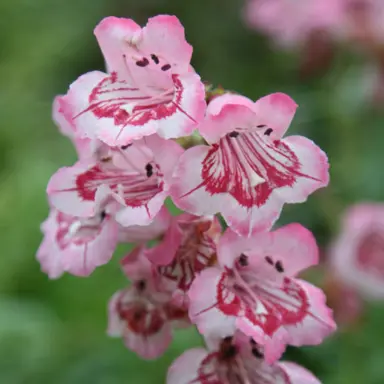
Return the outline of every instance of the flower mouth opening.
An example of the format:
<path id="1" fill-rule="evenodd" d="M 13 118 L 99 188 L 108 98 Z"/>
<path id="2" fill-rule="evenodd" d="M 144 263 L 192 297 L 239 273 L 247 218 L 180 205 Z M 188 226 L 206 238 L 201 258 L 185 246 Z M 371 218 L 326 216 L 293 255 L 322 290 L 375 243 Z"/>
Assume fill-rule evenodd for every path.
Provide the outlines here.
<path id="1" fill-rule="evenodd" d="M 105 218 L 102 214 L 91 218 L 83 219 L 74 217 L 58 212 L 57 217 L 58 229 L 56 236 L 57 243 L 62 250 L 73 244 L 77 246 L 80 246 L 88 243 L 97 237 L 101 231 L 101 225 Z"/>
<path id="2" fill-rule="evenodd" d="M 197 273 L 201 272 L 202 270 L 215 264 L 217 260 L 216 246 L 214 241 L 208 232 L 212 226 L 212 222 L 198 222 L 191 225 L 186 225 L 178 224 L 183 231 L 183 238 L 174 258 L 172 262 L 168 265 L 158 267 L 158 270 L 161 275 L 177 284 L 177 288 L 184 292 L 188 291 Z"/>
<path id="3" fill-rule="evenodd" d="M 124 322 L 128 330 L 134 333 L 145 337 L 153 335 L 159 332 L 165 324 L 166 320 L 161 310 L 156 306 L 147 300 L 139 298 L 131 302 L 124 302 L 122 298 L 118 303 L 117 310 L 120 320 Z"/>

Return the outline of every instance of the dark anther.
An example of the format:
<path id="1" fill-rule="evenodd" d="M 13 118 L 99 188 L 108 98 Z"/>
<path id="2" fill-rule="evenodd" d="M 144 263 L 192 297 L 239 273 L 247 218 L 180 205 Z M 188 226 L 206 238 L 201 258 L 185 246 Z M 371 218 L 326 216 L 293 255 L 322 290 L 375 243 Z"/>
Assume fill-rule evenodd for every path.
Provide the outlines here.
<path id="1" fill-rule="evenodd" d="M 265 259 L 266 260 L 268 264 L 273 265 L 274 264 L 272 258 L 270 256 L 266 256 Z"/>
<path id="2" fill-rule="evenodd" d="M 134 312 L 133 316 L 134 320 L 138 322 L 139 321 L 144 319 L 142 318 L 146 315 L 145 314 L 142 310 L 137 310 L 139 311 Z"/>
<path id="3" fill-rule="evenodd" d="M 100 218 L 102 222 L 106 217 L 107 214 L 106 214 L 105 210 L 104 210 L 100 212 Z"/>
<path id="4" fill-rule="evenodd" d="M 161 69 L 162 71 L 166 71 L 170 69 L 171 67 L 171 65 L 170 64 L 166 64 L 162 66 Z"/>
<path id="5" fill-rule="evenodd" d="M 229 133 L 229 136 L 232 138 L 237 138 L 235 137 L 239 136 L 239 132 L 235 131 L 233 131 Z"/>
<path id="6" fill-rule="evenodd" d="M 264 132 L 264 136 L 265 135 L 269 136 L 273 131 L 273 129 L 271 128 L 269 128 Z"/>
<path id="7" fill-rule="evenodd" d="M 159 59 L 155 54 L 151 54 L 151 58 L 155 64 L 159 64 Z"/>
<path id="8" fill-rule="evenodd" d="M 147 175 L 148 178 L 152 176 L 153 174 L 153 167 L 149 162 L 145 167 L 145 168 Z"/>
<path id="9" fill-rule="evenodd" d="M 251 345 L 256 346 L 257 344 L 253 338 L 250 338 L 250 341 Z"/>
<path id="10" fill-rule="evenodd" d="M 140 67 L 144 67 L 148 65 L 149 63 L 148 59 L 144 57 L 143 59 L 136 62 L 136 65 Z"/>
<path id="11" fill-rule="evenodd" d="M 131 146 L 133 144 L 131 143 L 121 146 L 121 149 L 124 150 Z"/>
<path id="12" fill-rule="evenodd" d="M 146 284 L 145 280 L 140 280 L 136 282 L 136 286 L 137 290 L 141 292 L 145 290 L 146 286 Z"/>
<path id="13" fill-rule="evenodd" d="M 246 255 L 242 254 L 241 254 L 239 258 L 239 264 L 242 266 L 247 266 L 248 264 L 248 257 Z"/>
<path id="14" fill-rule="evenodd" d="M 263 124 L 259 124 L 261 125 L 257 125 L 257 128 L 264 128 L 267 126 Z"/>
<path id="15" fill-rule="evenodd" d="M 284 269 L 281 261 L 277 261 L 275 265 L 276 270 L 281 273 L 284 272 Z"/>
<path id="16" fill-rule="evenodd" d="M 255 357 L 260 359 L 264 358 L 264 354 L 261 352 L 256 348 L 252 348 L 252 353 L 254 357 L 255 355 Z"/>
<path id="17" fill-rule="evenodd" d="M 232 336 L 228 336 L 223 339 L 220 346 L 219 359 L 224 360 L 229 360 L 233 358 L 237 353 L 237 349 L 235 345 L 232 344 L 233 338 Z"/>

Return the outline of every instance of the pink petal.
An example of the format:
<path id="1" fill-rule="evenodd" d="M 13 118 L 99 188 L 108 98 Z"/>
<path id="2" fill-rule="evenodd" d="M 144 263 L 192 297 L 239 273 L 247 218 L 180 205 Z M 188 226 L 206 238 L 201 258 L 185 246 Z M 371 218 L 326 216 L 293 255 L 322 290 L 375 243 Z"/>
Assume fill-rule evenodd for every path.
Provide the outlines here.
<path id="1" fill-rule="evenodd" d="M 95 212 L 95 203 L 94 198 L 85 198 L 77 184 L 78 177 L 86 173 L 89 169 L 89 164 L 78 162 L 73 166 L 60 168 L 51 178 L 47 187 L 47 192 L 50 202 L 56 209 L 72 216 L 87 217 L 92 216 Z"/>
<path id="2" fill-rule="evenodd" d="M 92 113 L 83 113 L 89 106 L 89 98 L 93 90 L 99 83 L 107 78 L 107 74 L 97 71 L 93 71 L 80 76 L 76 81 L 72 83 L 66 97 L 66 101 L 70 104 L 73 115 L 72 118 L 77 127 L 79 136 L 95 139 L 99 129 L 107 125 L 113 129 L 114 125 L 109 123 L 109 121 L 101 121 Z"/>
<path id="3" fill-rule="evenodd" d="M 124 293 L 124 291 L 118 291 L 112 296 L 108 303 L 108 323 L 107 334 L 111 337 L 121 337 L 124 331 L 125 325 L 123 321 L 121 320 L 119 315 L 116 309 L 119 301 L 121 297 Z"/>
<path id="4" fill-rule="evenodd" d="M 136 281 L 138 280 L 150 278 L 152 274 L 152 265 L 147 257 L 146 250 L 145 246 L 137 246 L 122 259 L 120 263 L 123 271 L 126 276 L 130 279 Z"/>
<path id="5" fill-rule="evenodd" d="M 326 298 L 324 294 L 321 290 L 306 282 L 301 280 L 296 280 L 296 281 L 306 293 L 308 300 L 309 307 L 306 312 L 307 313 L 302 322 L 284 326 L 289 336 L 289 344 L 296 346 L 311 345 L 317 345 L 322 343 L 325 338 L 335 331 L 337 327 L 333 319 L 332 312 L 326 305 Z"/>
<path id="6" fill-rule="evenodd" d="M 91 140 L 86 138 L 82 138 L 78 137 L 77 129 L 72 118 L 73 115 L 70 104 L 67 101 L 65 96 L 56 96 L 53 103 L 53 112 L 52 110 L 53 119 L 62 134 L 70 138 L 74 145 L 76 149 L 78 155 L 80 159 L 90 157 L 93 153 L 94 146 Z"/>
<path id="7" fill-rule="evenodd" d="M 193 130 L 203 121 L 206 109 L 205 96 L 205 88 L 199 76 L 195 73 L 190 72 L 182 75 L 177 76 L 175 75 L 174 79 L 176 90 L 172 103 L 172 113 L 167 112 L 166 114 L 159 113 L 158 117 L 159 121 L 159 127 L 157 131 L 160 136 L 166 139 L 175 138 L 192 134 Z"/>
<path id="8" fill-rule="evenodd" d="M 300 203 L 305 201 L 309 195 L 318 189 L 327 186 L 329 181 L 329 166 L 327 157 L 325 153 L 310 140 L 301 136 L 290 136 L 282 140 L 287 145 L 297 157 L 300 164 L 300 174 L 304 176 L 298 176 L 294 185 L 280 188 L 276 190 L 279 197 L 284 201 L 290 203 Z"/>
<path id="9" fill-rule="evenodd" d="M 310 372 L 304 368 L 294 363 L 290 362 L 282 362 L 278 364 L 286 373 L 288 375 L 291 384 L 321 384 L 321 382 Z"/>
<path id="10" fill-rule="evenodd" d="M 256 101 L 253 108 L 260 122 L 273 130 L 271 137 L 280 140 L 285 133 L 294 117 L 298 105 L 288 95 L 281 93 L 275 93 L 264 97 Z"/>
<path id="11" fill-rule="evenodd" d="M 140 226 L 136 225 L 128 227 L 124 227 L 120 226 L 119 231 L 119 242 L 131 243 L 134 242 L 143 243 L 157 238 L 166 232 L 170 224 L 171 216 L 169 212 L 165 206 L 163 206 L 155 217 L 151 224 L 144 226 Z"/>
<path id="12" fill-rule="evenodd" d="M 126 333 L 124 338 L 124 342 L 127 348 L 132 350 L 136 352 L 140 357 L 147 360 L 151 360 L 156 359 L 163 355 L 169 346 L 172 340 L 172 334 L 171 329 L 169 324 L 165 324 L 160 331 L 148 337 L 131 332 Z"/>
<path id="13" fill-rule="evenodd" d="M 115 218 L 118 223 L 125 227 L 129 227 L 134 225 L 145 226 L 150 224 L 155 218 L 163 206 L 165 200 L 167 196 L 167 193 L 163 191 L 158 193 L 153 197 L 149 200 L 147 204 L 139 206 L 131 207 L 130 206 L 124 207 L 116 214 Z"/>
<path id="14" fill-rule="evenodd" d="M 205 349 L 201 348 L 193 348 L 185 352 L 173 362 L 168 371 L 167 375 L 166 384 L 182 384 L 199 383 L 195 380 L 199 377 L 199 369 L 204 359 L 207 357 L 208 353 Z"/>
<path id="15" fill-rule="evenodd" d="M 125 71 L 126 65 L 123 55 L 126 48 L 128 48 L 130 42 L 136 33 L 142 29 L 131 19 L 112 17 L 106 17 L 95 28 L 94 32 L 108 66 L 109 72 L 115 71 L 120 72 Z"/>
<path id="16" fill-rule="evenodd" d="M 138 44 L 141 49 L 148 53 L 154 53 L 165 58 L 172 66 L 173 73 L 184 73 L 188 71 L 193 49 L 191 45 L 185 40 L 184 28 L 176 16 L 160 15 L 149 19 L 147 24 L 142 30 L 141 34 L 138 39 Z"/>
<path id="17" fill-rule="evenodd" d="M 283 202 L 277 198 L 276 193 L 272 192 L 265 204 L 260 207 L 255 206 L 250 209 L 235 203 L 230 204 L 224 206 L 221 212 L 222 215 L 231 229 L 243 237 L 249 237 L 262 231 L 269 230 L 279 217 L 283 206 Z"/>
<path id="18" fill-rule="evenodd" d="M 206 139 L 208 143 L 214 143 L 227 134 L 233 131 L 238 131 L 239 127 L 244 128 L 250 128 L 258 124 L 256 115 L 253 111 L 253 102 L 244 96 L 228 94 L 224 94 L 224 95 L 214 98 L 209 104 L 207 108 L 207 118 L 198 128 L 202 136 Z"/>
<path id="19" fill-rule="evenodd" d="M 292 223 L 276 230 L 268 235 L 262 235 L 252 238 L 252 242 L 262 247 L 264 243 L 263 239 L 270 237 L 270 243 L 264 247 L 265 254 L 276 255 L 279 261 L 283 264 L 285 274 L 292 277 L 310 267 L 319 263 L 319 250 L 315 239 L 312 233 L 300 224 Z"/>
<path id="20" fill-rule="evenodd" d="M 179 247 L 181 243 L 183 236 L 177 224 L 175 219 L 168 229 L 162 241 L 153 247 L 147 250 L 147 255 L 148 259 L 155 265 L 166 265 L 170 263 L 174 258 Z"/>
<path id="21" fill-rule="evenodd" d="M 196 146 L 187 150 L 180 158 L 174 172 L 174 178 L 172 187 L 170 192 L 173 201 L 179 208 L 196 215 L 208 215 L 217 213 L 222 211 L 223 207 L 229 204 L 236 204 L 236 202 L 232 197 L 225 194 L 210 195 L 205 189 L 201 173 L 202 171 L 202 164 L 209 150 L 208 146 Z"/>
<path id="22" fill-rule="evenodd" d="M 52 241 L 51 236 L 46 234 L 37 252 L 36 257 L 40 264 L 41 270 L 47 274 L 50 279 L 56 279 L 62 276 L 64 269 L 61 262 L 60 253 L 54 250 L 55 245 Z"/>
<path id="23" fill-rule="evenodd" d="M 106 217 L 101 226 L 101 231 L 94 239 L 81 246 L 73 247 L 67 251 L 64 251 L 62 257 L 62 264 L 65 270 L 74 275 L 79 276 L 89 276 L 96 268 L 109 262 L 114 252 L 117 245 L 118 235 L 118 228 L 116 222 L 110 217 Z"/>
<path id="24" fill-rule="evenodd" d="M 222 338 L 233 334 L 235 330 L 235 317 L 226 315 L 217 308 L 218 302 L 216 294 L 217 287 L 222 276 L 222 273 L 220 269 L 216 267 L 211 267 L 202 271 L 194 280 L 188 293 L 190 301 L 189 311 L 189 315 L 192 322 L 195 323 L 200 333 L 204 335 L 208 335 L 212 337 L 218 337 Z"/>

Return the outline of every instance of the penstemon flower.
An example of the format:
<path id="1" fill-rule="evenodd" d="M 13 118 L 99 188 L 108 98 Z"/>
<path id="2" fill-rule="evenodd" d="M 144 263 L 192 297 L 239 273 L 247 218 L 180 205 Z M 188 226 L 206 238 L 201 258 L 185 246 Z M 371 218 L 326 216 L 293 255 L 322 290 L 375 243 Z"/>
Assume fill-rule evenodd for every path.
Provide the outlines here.
<path id="1" fill-rule="evenodd" d="M 315 377 L 307 370 L 291 362 L 277 362 L 271 365 L 264 362 L 262 348 L 253 341 L 240 333 L 236 333 L 232 338 L 231 336 L 218 340 L 210 341 L 208 350 L 203 348 L 195 348 L 187 351 L 177 359 L 174 362 L 169 369 L 167 377 L 167 384 L 216 384 L 239 383 L 260 384 L 258 383 L 273 384 L 320 384 L 319 380 Z"/>
<path id="2" fill-rule="evenodd" d="M 325 304 L 325 298 L 321 290 L 296 277 L 298 273 L 318 263 L 318 251 L 315 240 L 310 232 L 298 224 L 291 224 L 272 232 L 258 234 L 246 240 L 228 229 L 220 240 L 218 246 L 218 265 L 206 269 L 195 279 L 189 292 L 190 303 L 189 312 L 192 321 L 195 322 L 200 332 L 206 335 L 216 334 L 221 337 L 231 335 L 238 329 L 246 334 L 264 347 L 266 360 L 272 362 L 279 358 L 287 343 L 298 346 L 318 344 L 336 328 L 330 311 Z"/>
<path id="3" fill-rule="evenodd" d="M 118 225 L 115 221 L 112 214 L 105 207 L 105 200 L 100 196 L 95 214 L 86 218 L 69 215 L 52 207 L 47 220 L 42 224 L 41 228 L 44 235 L 44 239 L 37 253 L 37 257 L 43 270 L 47 273 L 50 278 L 58 278 L 65 272 L 80 276 L 88 276 L 99 266 L 107 263 L 112 257 L 118 242 Z M 101 195 L 102 191 L 98 194 Z"/>
<path id="4" fill-rule="evenodd" d="M 273 94 L 260 99 L 255 103 L 245 97 L 236 95 L 226 95 L 215 98 L 208 106 L 206 120 L 198 129 L 210 145 L 197 146 L 187 150 L 181 158 L 175 171 L 175 178 L 171 193 L 175 203 L 180 208 L 199 215 L 221 213 L 231 228 L 242 236 L 249 236 L 253 233 L 270 228 L 279 215 L 284 203 L 293 203 L 302 202 L 315 190 L 328 184 L 328 164 L 326 156 L 313 142 L 301 136 L 283 137 L 294 115 L 297 106 L 291 98 L 284 94 Z"/>
<path id="5" fill-rule="evenodd" d="M 88 276 L 98 267 L 109 262 L 118 244 L 133 243 L 134 247 L 121 261 L 122 270 L 130 282 L 111 297 L 108 307 L 108 335 L 122 339 L 126 347 L 145 359 L 157 359 L 168 349 L 176 329 L 195 324 L 206 340 L 209 349 L 188 350 L 169 369 L 167 384 L 200 383 L 244 383 L 315 384 L 320 382 L 306 370 L 292 363 L 276 362 L 287 346 L 317 345 L 336 328 L 322 291 L 297 277 L 298 273 L 318 263 L 318 249 L 312 234 L 299 224 L 292 224 L 270 232 L 285 203 L 303 203 L 311 193 L 329 183 L 327 156 L 311 141 L 301 136 L 283 137 L 294 116 L 297 105 L 288 95 L 275 93 L 253 102 L 245 97 L 203 83 L 190 64 L 192 48 L 185 40 L 184 29 L 175 16 L 160 15 L 150 19 L 143 29 L 132 20 L 107 17 L 96 27 L 95 33 L 106 61 L 108 73 L 92 72 L 83 75 L 72 84 L 67 94 L 56 97 L 53 104 L 53 118 L 61 133 L 69 138 L 76 149 L 78 160 L 73 166 L 61 168 L 50 179 L 47 188 L 50 211 L 48 218 L 41 226 L 44 238 L 36 256 L 42 269 L 53 280 L 66 272 L 78 276 Z M 166 198 L 184 211 L 177 216 L 171 216 Z"/>
<path id="6" fill-rule="evenodd" d="M 193 49 L 185 40 L 183 27 L 175 16 L 158 16 L 150 19 L 145 27 L 141 28 L 133 20 L 111 17 L 105 19 L 95 28 L 95 34 L 105 58 L 109 73 L 91 72 L 82 76 L 72 84 L 65 98 L 72 105 L 73 115 L 81 135 L 92 138 L 96 137 L 112 146 L 129 144 L 133 140 L 157 133 L 166 139 L 189 135 L 204 116 L 205 104 L 204 86 L 190 64 Z"/>
<path id="7" fill-rule="evenodd" d="M 162 139 L 155 134 L 123 147 L 111 148 L 106 156 L 96 160 L 80 161 L 71 167 L 61 168 L 51 179 L 46 190 L 51 202 L 56 208 L 66 213 L 86 217 L 94 214 L 97 193 L 101 187 L 108 187 L 112 204 L 118 203 L 120 207 L 116 215 L 116 220 L 124 226 L 150 224 L 161 208 L 169 190 L 173 169 L 178 158 L 182 152 L 182 148 L 175 142 Z"/>
<path id="8" fill-rule="evenodd" d="M 138 247 L 122 261 L 122 266 L 125 273 L 131 280 L 131 286 L 115 293 L 109 302 L 109 316 L 108 335 L 115 337 L 122 337 L 126 346 L 145 359 L 154 359 L 163 354 L 168 347 L 172 339 L 172 327 L 184 327 L 189 324 L 186 310 L 172 302 L 170 293 L 161 289 L 161 282 L 153 271 L 142 247 Z"/>
<path id="9" fill-rule="evenodd" d="M 147 257 L 156 266 L 157 272 L 161 275 L 164 282 L 172 292 L 173 297 L 175 301 L 186 306 L 188 305 L 188 301 L 187 294 L 196 275 L 206 268 L 216 263 L 217 259 L 216 250 L 217 242 L 221 233 L 221 227 L 217 218 L 204 216 L 199 217 L 188 214 L 182 214 L 173 220 L 168 230 L 159 244 L 147 250 Z"/>

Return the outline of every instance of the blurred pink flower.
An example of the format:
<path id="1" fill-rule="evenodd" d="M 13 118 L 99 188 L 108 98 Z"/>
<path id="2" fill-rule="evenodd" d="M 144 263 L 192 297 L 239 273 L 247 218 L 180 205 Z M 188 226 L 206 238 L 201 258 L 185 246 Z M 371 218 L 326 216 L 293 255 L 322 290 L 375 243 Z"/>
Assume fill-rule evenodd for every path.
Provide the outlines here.
<path id="1" fill-rule="evenodd" d="M 349 208 L 346 212 L 343 220 L 341 232 L 331 248 L 329 261 L 335 274 L 335 277 L 348 286 L 357 291 L 366 298 L 371 299 L 384 299 L 384 204 L 366 203 L 356 205 Z"/>

